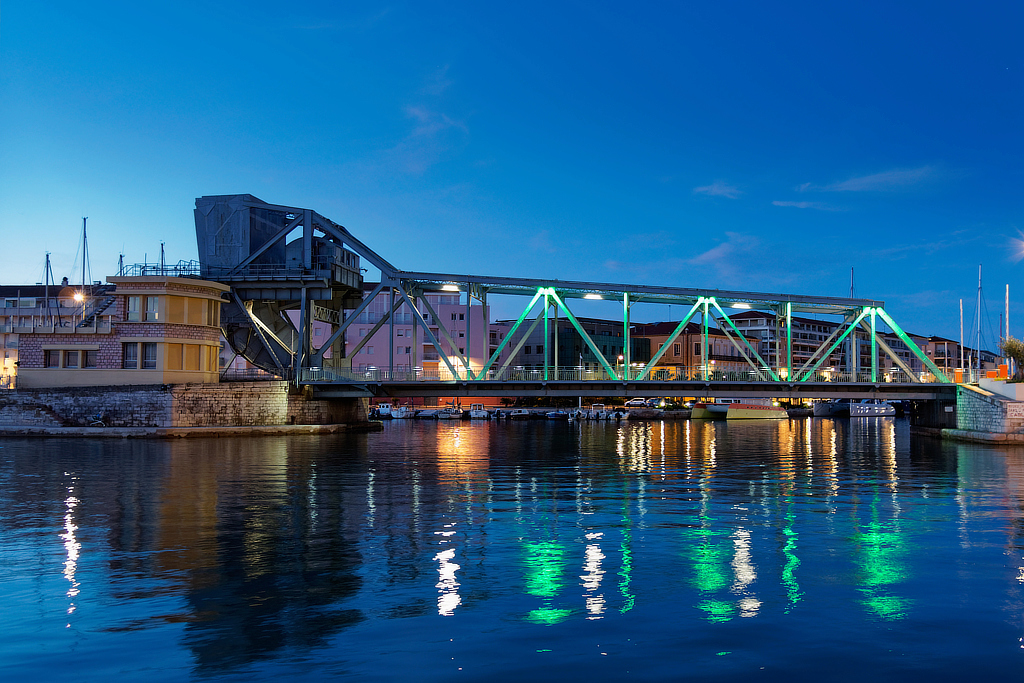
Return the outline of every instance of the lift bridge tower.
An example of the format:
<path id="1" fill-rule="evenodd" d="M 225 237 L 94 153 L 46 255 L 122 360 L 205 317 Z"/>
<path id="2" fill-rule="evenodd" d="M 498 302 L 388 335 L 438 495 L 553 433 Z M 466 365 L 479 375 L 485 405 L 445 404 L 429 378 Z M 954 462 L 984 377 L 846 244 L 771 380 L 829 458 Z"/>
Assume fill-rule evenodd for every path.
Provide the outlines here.
<path id="1" fill-rule="evenodd" d="M 344 310 L 356 308 L 362 301 L 361 257 L 376 268 L 395 270 L 341 226 L 311 210 L 268 204 L 250 194 L 204 196 L 196 200 L 195 219 L 201 277 L 231 286 L 230 299 L 222 305 L 221 328 L 233 350 L 259 368 L 281 376 L 292 376 L 293 369 L 305 367 L 311 354 L 311 321 L 318 320 L 338 325 Z M 335 360 L 344 356 L 344 344 L 336 341 L 331 350 Z"/>

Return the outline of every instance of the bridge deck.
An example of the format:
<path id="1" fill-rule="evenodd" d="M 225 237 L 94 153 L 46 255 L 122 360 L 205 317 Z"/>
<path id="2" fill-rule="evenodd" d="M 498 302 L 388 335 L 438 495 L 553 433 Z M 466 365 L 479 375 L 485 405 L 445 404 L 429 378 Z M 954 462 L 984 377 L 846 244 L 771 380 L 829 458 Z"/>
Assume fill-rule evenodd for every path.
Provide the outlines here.
<path id="1" fill-rule="evenodd" d="M 453 398 L 498 397 L 617 397 L 625 399 L 637 397 L 669 397 L 770 398 L 796 400 L 819 398 L 874 398 L 886 400 L 913 400 L 956 399 L 956 385 L 945 383 L 888 384 L 884 383 L 820 383 L 681 381 L 464 381 L 381 381 L 357 383 L 322 382 L 309 384 L 316 396 L 325 398 L 338 397 L 436 397 Z"/>

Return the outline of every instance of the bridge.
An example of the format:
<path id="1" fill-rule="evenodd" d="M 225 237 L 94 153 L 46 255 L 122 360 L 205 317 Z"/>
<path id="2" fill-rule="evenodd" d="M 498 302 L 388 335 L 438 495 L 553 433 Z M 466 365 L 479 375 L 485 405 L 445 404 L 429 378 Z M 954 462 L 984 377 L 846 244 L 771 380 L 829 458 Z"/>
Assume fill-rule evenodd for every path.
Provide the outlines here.
<path id="1" fill-rule="evenodd" d="M 257 367 L 326 397 L 689 396 L 812 398 L 950 399 L 956 387 L 876 300 L 409 271 L 400 270 L 337 223 L 309 209 L 269 204 L 247 194 L 197 198 L 195 216 L 200 259 L 196 275 L 232 286 L 230 298 L 222 307 L 222 328 L 233 349 Z M 682 307 L 685 313 L 650 358 L 633 359 L 631 309 L 638 304 Z M 621 354 L 610 354 L 600 347 L 573 311 L 584 300 L 613 301 L 621 314 Z M 515 297 L 526 305 L 496 347 L 489 342 L 487 325 L 476 331 L 487 357 L 471 358 L 473 310 L 487 311 L 489 297 Z M 700 365 L 666 366 L 665 353 L 692 323 L 697 325 Z M 428 299 L 428 294 L 457 297 L 466 314 L 462 348 Z M 383 330 L 389 345 L 388 360 L 378 367 L 354 369 L 351 358 Z M 346 350 L 345 333 L 383 295 L 387 309 L 353 348 Z M 395 364 L 395 327 L 398 317 L 412 323 L 412 363 L 404 368 Z M 532 368 L 510 366 L 532 333 L 543 329 L 543 362 Z M 761 310 L 774 326 L 767 341 L 739 328 L 736 313 Z M 570 330 L 584 345 L 593 364 L 559 357 L 559 330 Z M 708 339 L 725 336 L 742 368 L 718 369 Z M 794 321 L 804 315 L 825 322 L 815 340 L 799 339 L 800 353 L 794 353 Z M 422 367 L 420 336 L 438 358 L 436 371 Z M 318 347 L 312 342 L 313 321 L 330 324 L 331 334 Z M 379 282 L 367 293 L 363 286 L 363 263 L 380 272 Z M 888 358 L 888 370 L 881 367 L 880 358 Z"/>

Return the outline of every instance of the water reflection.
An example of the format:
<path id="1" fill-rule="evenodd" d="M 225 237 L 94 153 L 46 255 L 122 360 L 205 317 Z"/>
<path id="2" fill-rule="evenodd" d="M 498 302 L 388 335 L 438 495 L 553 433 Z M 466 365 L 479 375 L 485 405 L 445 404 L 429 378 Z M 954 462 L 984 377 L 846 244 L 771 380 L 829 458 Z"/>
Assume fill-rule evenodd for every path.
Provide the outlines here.
<path id="1" fill-rule="evenodd" d="M 849 623 L 915 623 L 928 615 L 938 571 L 949 586 L 994 543 L 1005 565 L 984 578 L 1000 588 L 1000 608 L 1024 619 L 1024 457 L 979 448 L 911 442 L 904 423 L 883 417 L 864 420 L 789 420 L 733 424 L 715 421 L 605 424 L 394 424 L 377 435 L 174 442 L 69 444 L 58 458 L 40 459 L 29 446 L 0 450 L 0 540 L 30 548 L 52 546 L 52 571 L 63 583 L 53 593 L 67 615 L 62 628 L 89 614 L 96 632 L 142 632 L 177 624 L 170 638 L 188 654 L 198 672 L 213 675 L 311 650 L 345 649 L 349 637 L 390 619 L 407 632 L 426 633 L 458 623 L 496 629 L 498 624 L 629 626 L 638 615 L 665 628 L 712 629 L 731 621 L 766 629 L 812 613 Z M 85 600 L 109 599 L 117 610 L 82 610 Z M 36 540 L 26 529 L 46 529 Z"/>

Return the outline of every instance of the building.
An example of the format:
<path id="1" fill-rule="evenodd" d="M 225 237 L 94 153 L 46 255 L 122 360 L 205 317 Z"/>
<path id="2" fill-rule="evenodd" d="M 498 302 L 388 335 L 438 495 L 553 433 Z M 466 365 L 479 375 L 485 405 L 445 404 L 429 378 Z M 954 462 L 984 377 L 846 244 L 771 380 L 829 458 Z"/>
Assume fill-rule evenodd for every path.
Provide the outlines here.
<path id="1" fill-rule="evenodd" d="M 561 370 L 598 371 L 603 367 L 597 356 L 576 328 L 565 318 L 550 318 L 546 339 L 543 323 L 539 324 L 531 331 L 529 325 L 524 322 L 512 335 L 506 347 L 506 351 L 496 367 L 507 362 L 509 368 L 518 371 L 543 371 L 546 362 L 550 372 L 557 368 Z M 618 372 L 622 372 L 618 367 L 625 362 L 623 323 L 619 321 L 579 317 L 577 321 L 605 359 Z M 651 358 L 649 339 L 630 338 L 630 364 L 646 364 Z M 516 321 L 506 320 L 494 322 L 499 334 L 508 335 Z M 500 342 L 500 336 L 495 340 Z"/>
<path id="2" fill-rule="evenodd" d="M 56 303 L 37 300 L 33 309 L 27 297 L 6 318 L 13 334 L 17 334 L 17 386 L 27 388 L 115 385 L 167 384 L 218 381 L 221 338 L 219 323 L 221 295 L 230 290 L 228 286 L 204 280 L 163 276 L 107 278 L 108 285 L 97 286 L 83 294 L 68 287 L 57 293 Z"/>
<path id="3" fill-rule="evenodd" d="M 345 335 L 345 359 L 342 364 L 349 365 L 353 371 L 389 370 L 398 373 L 415 373 L 421 376 L 451 376 L 448 366 L 441 358 L 442 352 L 457 370 L 463 371 L 462 355 L 466 357 L 474 374 L 479 371 L 504 337 L 504 330 L 499 326 L 489 324 L 489 308 L 474 301 L 468 308 L 460 293 L 431 293 L 424 295 L 418 303 L 418 310 L 441 347 L 440 354 L 420 326 L 414 326 L 414 315 L 407 305 L 400 306 L 392 318 L 377 327 L 378 323 L 386 318 L 391 305 L 391 294 L 385 288 L 349 326 Z M 311 333 L 314 348 L 319 348 L 331 334 L 331 324 L 314 322 Z M 365 282 L 363 286 L 365 297 L 372 293 L 378 283 Z M 451 339 L 451 343 L 439 329 L 442 324 Z M 395 336 L 391 340 L 392 322 Z"/>
<path id="4" fill-rule="evenodd" d="M 703 325 L 691 321 L 673 338 L 672 334 L 680 323 L 672 321 L 632 325 L 631 336 L 635 339 L 648 339 L 652 355 L 656 355 L 666 344 L 670 344 L 652 370 L 651 377 L 658 379 L 696 379 L 704 376 L 705 364 L 703 353 Z M 721 377 L 732 378 L 738 374 L 745 374 L 754 370 L 736 347 L 732 340 L 718 328 L 708 326 L 708 336 L 707 373 Z M 758 348 L 760 338 L 745 333 L 744 337 L 754 348 Z"/>

